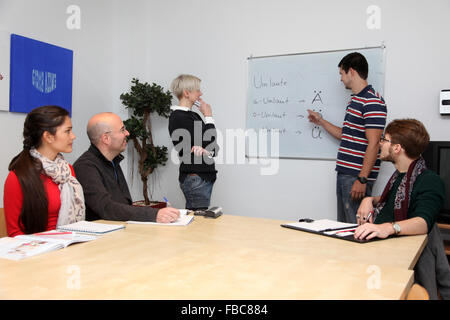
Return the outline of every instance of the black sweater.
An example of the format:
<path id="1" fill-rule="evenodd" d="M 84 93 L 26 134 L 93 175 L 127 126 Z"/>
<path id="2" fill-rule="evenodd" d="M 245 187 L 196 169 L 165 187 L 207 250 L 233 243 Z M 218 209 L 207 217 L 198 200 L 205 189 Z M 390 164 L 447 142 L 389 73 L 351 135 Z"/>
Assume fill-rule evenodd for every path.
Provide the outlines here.
<path id="1" fill-rule="evenodd" d="M 129 220 L 136 221 L 156 221 L 156 217 L 158 210 L 150 207 L 144 207 L 132 206 L 132 199 L 123 173 L 120 164 L 124 157 L 120 154 L 113 160 L 116 170 L 115 174 L 112 162 L 107 160 L 95 146 L 91 145 L 89 149 L 77 159 L 73 166 L 77 179 L 83 187 L 86 207 L 86 220 L 96 220 L 100 219 L 120 221 L 125 221 Z"/>
<path id="2" fill-rule="evenodd" d="M 201 118 L 197 113 L 191 111 L 173 110 L 169 118 L 169 132 L 174 146 L 179 155 L 181 162 L 179 170 L 179 180 L 182 184 L 187 174 L 198 174 L 203 180 L 215 182 L 217 174 L 215 164 L 213 159 L 205 155 L 198 157 L 191 153 L 192 146 L 200 146 L 216 156 L 219 148 L 216 142 L 217 134 L 214 124 L 205 124 Z"/>

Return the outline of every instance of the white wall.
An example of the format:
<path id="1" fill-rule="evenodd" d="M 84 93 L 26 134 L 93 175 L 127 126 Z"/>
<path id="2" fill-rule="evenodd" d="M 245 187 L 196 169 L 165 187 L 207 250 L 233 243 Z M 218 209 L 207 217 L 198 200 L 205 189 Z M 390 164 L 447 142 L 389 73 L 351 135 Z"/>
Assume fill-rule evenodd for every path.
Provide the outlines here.
<path id="1" fill-rule="evenodd" d="M 143 21 L 138 19 L 143 3 L 134 0 L 134 5 L 126 4 L 122 1 L 101 0 L 91 1 L 82 1 L 44 0 L 36 1 L 0 0 L 0 29 L 74 50 L 72 121 L 76 138 L 72 153 L 64 156 L 72 163 L 90 146 L 86 133 L 86 125 L 89 118 L 96 113 L 106 111 L 115 111 L 126 119 L 127 113 L 121 106 L 119 97 L 121 92 L 127 89 L 129 73 L 142 69 L 141 62 L 145 56 L 140 54 L 143 50 L 129 50 L 138 46 L 136 39 L 132 34 Z M 22 150 L 22 131 L 25 114 L 18 113 L 0 112 L 1 146 L 3 153 L 0 159 L 0 193 L 3 195 L 3 185 L 8 173 L 7 167 L 12 157 Z M 66 25 L 66 21 L 71 15 L 66 13 L 67 7 L 74 4 L 81 8 L 81 30 L 69 30 Z M 3 204 L 3 196 L 1 197 L 1 207 Z M 124 162 L 125 170 L 128 165 Z"/>
<path id="2" fill-rule="evenodd" d="M 212 105 L 218 130 L 245 128 L 247 73 L 247 57 L 265 55 L 353 48 L 379 45 L 384 41 L 387 47 L 385 97 L 388 107 L 388 120 L 405 117 L 414 117 L 424 122 L 433 140 L 450 140 L 449 119 L 439 115 L 438 106 L 439 89 L 450 88 L 449 61 L 450 43 L 443 37 L 450 28 L 450 21 L 446 18 L 450 8 L 448 0 L 422 1 L 375 1 L 353 0 L 341 1 L 323 0 L 311 1 L 289 0 L 270 1 L 264 0 L 237 0 L 103 1 L 0 1 L 0 28 L 75 50 L 73 103 L 75 132 L 78 137 L 74 151 L 68 158 L 73 161 L 89 146 L 84 131 L 87 120 L 94 113 L 106 110 L 113 110 L 125 118 L 128 112 L 121 106 L 118 96 L 129 88 L 131 78 L 136 75 L 141 81 L 154 82 L 168 88 L 172 79 L 181 73 L 193 73 L 202 79 L 203 98 Z M 335 182 L 334 161 L 280 160 L 279 173 L 272 176 L 260 176 L 260 167 L 255 165 L 218 165 L 218 179 L 213 189 L 212 204 L 222 206 L 225 213 L 293 220 L 301 216 L 334 218 L 335 214 Z M 4 154 L 0 160 L 0 180 L 5 181 L 9 159 L 20 150 L 23 115 L 0 112 L 1 144 Z M 166 196 L 175 206 L 184 207 L 184 198 L 178 186 L 178 166 L 169 161 L 153 175 L 154 200 Z M 82 30 L 74 31 L 65 30 L 65 8 L 70 4 L 78 4 L 82 11 Z M 167 120 L 156 117 L 153 122 L 156 143 L 171 146 L 167 128 Z M 369 16 L 365 10 L 371 5 L 378 5 L 381 10 L 381 30 L 369 30 L 365 24 Z M 394 168 L 389 164 L 383 164 L 380 179 L 375 189 L 379 192 Z M 142 198 L 140 181 L 135 173 L 131 189 L 134 199 Z M 131 149 L 123 166 L 130 173 Z M 328 119 L 338 125 L 343 119 Z"/>
<path id="3" fill-rule="evenodd" d="M 450 10 L 450 3 L 446 1 L 312 1 L 285 0 L 277 1 L 246 0 L 214 1 L 198 0 L 184 1 L 148 2 L 147 43 L 151 48 L 147 57 L 148 78 L 168 87 L 171 80 L 180 73 L 190 73 L 198 75 L 202 80 L 204 99 L 212 105 L 217 128 L 245 128 L 247 73 L 246 57 L 265 55 L 377 46 L 384 41 L 387 47 L 385 94 L 389 112 L 388 120 L 401 117 L 414 117 L 422 120 L 429 130 L 432 139 L 445 140 L 450 138 L 449 120 L 440 116 L 438 112 L 438 100 L 439 90 L 450 86 L 450 79 L 446 71 L 450 66 L 448 55 L 450 44 L 441 37 L 450 29 L 450 23 L 446 16 Z M 276 176 L 260 176 L 258 167 L 250 165 L 218 165 L 218 178 L 213 191 L 212 204 L 222 206 L 225 213 L 288 219 L 296 219 L 300 216 L 319 217 L 335 217 L 335 182 L 334 161 L 280 160 L 280 170 Z M 177 166 L 169 164 L 159 172 L 161 187 L 156 190 L 156 197 L 166 196 L 180 207 L 185 203 L 177 185 L 171 184 L 177 177 Z M 365 11 L 373 3 L 381 8 L 381 30 L 368 30 L 366 23 L 369 16 Z M 380 180 L 375 189 L 379 193 L 393 170 L 392 164 L 383 164 Z M 158 140 L 170 145 L 164 122 Z M 328 119 L 337 124 L 341 123 L 343 119 Z"/>

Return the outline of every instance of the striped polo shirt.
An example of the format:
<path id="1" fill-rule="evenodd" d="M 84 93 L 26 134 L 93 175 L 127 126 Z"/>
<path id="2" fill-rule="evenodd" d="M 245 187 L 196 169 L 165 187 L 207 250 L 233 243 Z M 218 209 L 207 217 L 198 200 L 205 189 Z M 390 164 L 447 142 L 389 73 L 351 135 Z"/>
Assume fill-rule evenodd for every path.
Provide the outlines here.
<path id="1" fill-rule="evenodd" d="M 364 157 L 368 143 L 365 133 L 365 129 L 378 129 L 383 130 L 386 124 L 387 110 L 384 99 L 373 89 L 370 84 L 357 94 L 353 94 L 347 107 L 342 129 L 342 136 L 340 145 L 337 156 L 336 171 L 340 173 L 354 176 L 358 176 L 362 167 Z M 379 152 L 378 151 L 377 160 L 368 178 L 370 180 L 376 180 L 380 167 Z"/>

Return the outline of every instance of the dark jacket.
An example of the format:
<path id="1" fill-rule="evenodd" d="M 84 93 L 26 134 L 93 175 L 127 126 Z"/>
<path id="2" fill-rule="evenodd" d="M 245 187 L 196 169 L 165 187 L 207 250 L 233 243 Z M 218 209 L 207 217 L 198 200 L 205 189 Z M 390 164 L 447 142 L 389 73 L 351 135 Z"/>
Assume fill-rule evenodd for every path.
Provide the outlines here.
<path id="1" fill-rule="evenodd" d="M 136 221 L 156 221 L 156 216 L 158 209 L 147 207 L 138 207 L 132 206 L 132 199 L 123 173 L 120 164 L 124 157 L 120 154 L 113 160 L 114 164 L 106 159 L 98 149 L 92 144 L 89 149 L 77 159 L 73 166 L 77 179 L 82 184 L 85 199 L 86 209 L 86 220 L 90 221 L 99 219 L 119 221 L 125 221 L 129 220 Z"/>

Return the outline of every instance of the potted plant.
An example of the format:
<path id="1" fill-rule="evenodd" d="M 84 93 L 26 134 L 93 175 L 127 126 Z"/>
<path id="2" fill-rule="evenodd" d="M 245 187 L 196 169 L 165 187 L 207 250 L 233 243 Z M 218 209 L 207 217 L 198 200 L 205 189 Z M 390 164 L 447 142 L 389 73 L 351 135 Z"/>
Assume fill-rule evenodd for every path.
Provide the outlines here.
<path id="1" fill-rule="evenodd" d="M 149 198 L 148 184 L 148 177 L 160 165 L 164 166 L 168 159 L 168 154 L 167 147 L 163 146 L 156 146 L 153 140 L 151 120 L 151 114 L 156 112 L 160 116 L 169 118 L 172 95 L 168 90 L 166 93 L 162 87 L 154 83 L 151 85 L 147 83 L 142 83 L 137 79 L 133 77 L 130 92 L 121 94 L 120 98 L 124 106 L 132 111 L 131 117 L 123 122 L 125 127 L 130 134 L 128 140 L 133 141 L 134 146 L 139 158 L 138 163 L 138 168 L 143 186 L 144 205 L 150 205 L 153 207 L 166 207 L 166 202 L 150 203 L 151 195 Z"/>

